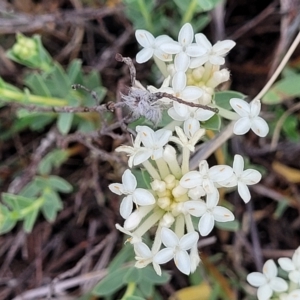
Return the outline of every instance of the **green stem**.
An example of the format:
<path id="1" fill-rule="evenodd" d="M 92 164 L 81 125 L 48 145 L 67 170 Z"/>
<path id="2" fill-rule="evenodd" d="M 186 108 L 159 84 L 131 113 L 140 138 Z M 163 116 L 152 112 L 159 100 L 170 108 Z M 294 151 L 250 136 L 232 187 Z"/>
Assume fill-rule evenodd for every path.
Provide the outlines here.
<path id="1" fill-rule="evenodd" d="M 125 292 L 125 293 L 121 299 L 121 300 L 125 300 L 128 298 L 126 297 L 132 296 L 136 288 L 136 283 L 134 282 L 130 282 L 129 284 L 128 282 L 127 288 Z"/>
<path id="2" fill-rule="evenodd" d="M 192 18 L 195 11 L 195 9 L 197 5 L 197 0 L 192 0 L 189 5 L 182 19 L 182 25 L 186 23 L 191 21 Z"/>
<path id="3" fill-rule="evenodd" d="M 52 98 L 35 95 L 22 93 L 20 92 L 12 91 L 4 88 L 0 88 L 0 96 L 1 96 L 12 101 L 19 102 L 23 104 L 41 104 L 49 106 L 64 106 L 68 105 L 67 101 L 64 99 L 56 98 Z"/>
<path id="4" fill-rule="evenodd" d="M 238 114 L 232 111 L 230 111 L 219 106 L 215 105 L 215 107 L 219 110 L 218 114 L 222 117 L 229 120 L 235 121 L 240 118 L 239 117 Z"/>
<path id="5" fill-rule="evenodd" d="M 151 19 L 151 17 L 147 8 L 144 0 L 138 0 L 138 3 L 139 9 L 141 13 L 144 18 L 146 24 L 146 28 L 151 32 L 153 32 L 153 25 Z"/>

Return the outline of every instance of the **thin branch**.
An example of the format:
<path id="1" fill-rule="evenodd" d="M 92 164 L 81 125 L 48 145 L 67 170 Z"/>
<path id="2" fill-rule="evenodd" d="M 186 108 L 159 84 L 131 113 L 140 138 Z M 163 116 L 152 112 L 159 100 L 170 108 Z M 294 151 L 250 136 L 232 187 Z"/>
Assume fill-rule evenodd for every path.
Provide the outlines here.
<path id="1" fill-rule="evenodd" d="M 117 53 L 115 56 L 115 59 L 120 62 L 124 62 L 129 68 L 130 75 L 131 79 L 131 83 L 132 87 L 134 87 L 136 83 L 136 70 L 131 58 L 127 57 L 123 57 L 121 54 Z"/>

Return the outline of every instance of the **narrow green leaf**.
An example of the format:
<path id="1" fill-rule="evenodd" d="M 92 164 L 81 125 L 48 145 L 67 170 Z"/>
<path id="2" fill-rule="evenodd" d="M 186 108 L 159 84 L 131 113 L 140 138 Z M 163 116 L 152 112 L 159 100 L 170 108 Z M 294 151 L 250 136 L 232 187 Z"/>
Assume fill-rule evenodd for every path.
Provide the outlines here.
<path id="1" fill-rule="evenodd" d="M 137 296 L 132 295 L 132 296 L 125 297 L 127 298 L 124 300 L 147 300 L 145 298 Z"/>
<path id="2" fill-rule="evenodd" d="M 124 267 L 109 273 L 104 279 L 99 282 L 93 290 L 92 292 L 94 295 L 101 296 L 107 296 L 112 294 L 117 291 L 122 287 L 125 285 L 123 279 L 127 272 L 130 267 Z"/>
<path id="3" fill-rule="evenodd" d="M 48 177 L 49 186 L 56 190 L 57 190 L 60 192 L 68 193 L 72 191 L 73 189 L 72 185 L 64 179 L 58 176 L 52 175 Z"/>
<path id="4" fill-rule="evenodd" d="M 42 212 L 45 218 L 48 222 L 53 222 L 56 218 L 58 211 L 60 211 L 63 207 L 63 205 L 61 200 L 59 196 L 55 191 L 48 189 L 46 189 L 43 194 L 43 199 L 44 197 L 45 201 L 41 209 Z"/>
<path id="5" fill-rule="evenodd" d="M 161 276 L 157 275 L 153 268 L 154 267 L 148 266 L 142 269 L 141 270 L 143 279 L 148 282 L 155 285 L 159 285 L 167 283 L 170 279 L 170 275 L 168 273 L 164 272 L 163 271 Z"/>
<path id="6" fill-rule="evenodd" d="M 58 115 L 57 125 L 60 132 L 61 133 L 64 135 L 68 133 L 70 131 L 74 115 L 73 113 L 62 113 Z"/>
<path id="7" fill-rule="evenodd" d="M 134 259 L 134 252 L 131 244 L 130 243 L 126 243 L 119 252 L 114 258 L 110 264 L 108 270 L 109 268 L 109 272 L 112 272 L 119 269 L 124 263 L 130 261 Z"/>
<path id="8" fill-rule="evenodd" d="M 0 204 L 0 234 L 4 234 L 11 231 L 12 229 L 15 225 L 17 221 L 17 219 L 16 218 L 12 218 L 11 213 L 7 207 L 3 205 Z"/>
<path id="9" fill-rule="evenodd" d="M 201 124 L 203 128 L 212 130 L 219 131 L 221 126 L 221 117 L 220 119 L 219 115 L 215 114 L 213 117 L 208 120 L 204 122 L 201 122 Z"/>
<path id="10" fill-rule="evenodd" d="M 215 95 L 214 101 L 215 101 L 217 106 L 221 107 L 228 110 L 232 110 L 231 106 L 229 102 L 231 98 L 235 98 L 244 99 L 245 97 L 245 95 L 241 93 L 229 90 L 229 91 L 216 92 Z"/>
<path id="11" fill-rule="evenodd" d="M 296 75 L 294 76 L 290 76 L 286 78 L 284 78 L 280 80 L 272 86 L 272 87 L 265 95 L 262 99 L 262 103 L 272 105 L 277 104 L 296 96 L 300 96 L 300 75 Z"/>
<path id="12" fill-rule="evenodd" d="M 30 211 L 30 213 L 26 214 L 25 218 L 24 219 L 23 228 L 25 232 L 29 233 L 31 232 L 38 215 L 39 211 L 39 209 L 35 209 L 35 210 Z"/>
<path id="13" fill-rule="evenodd" d="M 234 221 L 226 222 L 216 222 L 215 225 L 217 228 L 228 231 L 236 232 L 240 227 L 240 223 L 236 220 L 232 220 Z"/>
<path id="14" fill-rule="evenodd" d="M 74 59 L 69 65 L 67 69 L 67 73 L 69 78 L 69 81 L 73 84 L 83 84 L 83 78 L 81 69 L 82 67 L 82 61 L 78 59 Z"/>
<path id="15" fill-rule="evenodd" d="M 151 283 L 145 280 L 141 280 L 138 285 L 138 288 L 146 298 L 150 298 L 153 294 L 154 289 L 154 285 Z"/>
<path id="16" fill-rule="evenodd" d="M 2 196 L 3 202 L 15 211 L 19 212 L 20 211 L 23 209 L 28 207 L 34 203 L 34 199 L 25 197 L 18 195 L 6 193 L 3 193 Z"/>
<path id="17" fill-rule="evenodd" d="M 36 196 L 40 193 L 42 189 L 41 188 L 34 179 L 33 181 L 29 182 L 20 192 L 19 195 L 23 196 L 24 197 L 32 198 Z"/>
<path id="18" fill-rule="evenodd" d="M 40 74 L 34 73 L 30 73 L 24 80 L 25 84 L 30 88 L 33 94 L 39 95 L 47 97 L 51 97 L 51 93 L 49 89 L 46 85 L 44 79 Z"/>

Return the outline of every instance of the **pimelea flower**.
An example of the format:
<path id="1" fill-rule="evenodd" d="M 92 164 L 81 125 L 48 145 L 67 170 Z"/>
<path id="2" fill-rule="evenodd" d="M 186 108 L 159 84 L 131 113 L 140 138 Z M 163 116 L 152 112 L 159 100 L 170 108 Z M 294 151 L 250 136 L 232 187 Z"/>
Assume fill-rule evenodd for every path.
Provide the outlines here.
<path id="1" fill-rule="evenodd" d="M 196 200 L 188 201 L 184 203 L 184 207 L 187 213 L 189 213 L 193 216 L 197 217 L 201 217 L 198 224 L 198 230 L 202 236 L 207 236 L 212 230 L 216 221 L 219 222 L 228 222 L 234 220 L 234 216 L 230 210 L 224 207 L 217 206 L 219 199 L 219 194 L 217 190 L 213 193 L 207 194 L 206 202 L 200 199 Z"/>
<path id="2" fill-rule="evenodd" d="M 151 33 L 145 30 L 139 30 L 141 29 L 137 30 L 136 29 L 135 35 L 138 42 L 144 48 L 137 53 L 136 57 L 136 61 L 141 64 L 142 63 L 144 63 L 150 59 L 153 55 L 163 61 L 171 61 L 172 59 L 172 55 L 168 54 L 165 52 L 161 50 L 160 46 L 164 43 L 166 43 L 172 41 L 170 37 L 166 35 L 162 35 L 155 38 Z"/>
<path id="3" fill-rule="evenodd" d="M 197 242 L 199 237 L 196 232 L 188 233 L 179 239 L 175 233 L 168 228 L 164 227 L 161 232 L 161 238 L 163 243 L 166 247 L 157 253 L 154 258 L 154 263 L 162 264 L 167 262 L 174 258 L 175 264 L 180 271 L 185 274 L 190 274 L 191 267 L 190 258 L 187 252 L 187 250 L 191 249 L 193 245 Z"/>
<path id="4" fill-rule="evenodd" d="M 298 247 L 298 248 L 293 255 L 292 259 L 288 258 L 279 258 L 278 262 L 281 268 L 289 273 L 289 279 L 294 282 L 298 284 L 300 287 L 300 247 Z"/>
<path id="5" fill-rule="evenodd" d="M 213 47 L 212 45 L 203 33 L 199 33 L 195 35 L 196 44 L 202 48 L 206 50 L 204 54 L 191 60 L 190 67 L 193 68 L 199 67 L 207 62 L 209 62 L 213 65 L 223 65 L 225 62 L 224 56 L 234 47 L 236 43 L 234 41 L 230 40 L 218 41 Z"/>
<path id="6" fill-rule="evenodd" d="M 120 213 L 123 218 L 127 219 L 131 213 L 133 208 L 133 202 L 138 205 L 142 206 L 154 204 L 155 202 L 154 196 L 150 192 L 146 190 L 141 188 L 137 188 L 137 182 L 135 177 L 128 168 L 124 173 L 122 177 L 122 184 L 116 183 L 109 185 L 109 189 L 114 193 L 118 195 L 127 195 L 122 201 L 120 207 Z"/>
<path id="7" fill-rule="evenodd" d="M 243 200 L 246 203 L 250 201 L 251 197 L 248 187 L 248 185 L 252 185 L 258 183 L 261 179 L 261 175 L 257 170 L 251 169 L 244 170 L 244 160 L 242 156 L 240 155 L 235 155 L 234 157 L 233 168 L 233 174 L 227 181 L 223 181 L 219 182 L 219 184 L 225 187 L 230 187 L 237 186 L 238 188 L 238 192 L 240 196 Z"/>
<path id="8" fill-rule="evenodd" d="M 249 104 L 245 101 L 241 99 L 235 98 L 230 99 L 230 104 L 235 111 L 239 114 L 241 118 L 237 120 L 234 126 L 233 132 L 237 135 L 242 135 L 246 133 L 251 129 L 255 134 L 261 137 L 265 137 L 268 133 L 269 129 L 268 125 L 265 120 L 260 117 L 259 118 L 259 114 L 261 109 L 261 105 L 260 100 L 254 100 Z"/>
<path id="9" fill-rule="evenodd" d="M 282 292 L 287 290 L 288 288 L 286 281 L 281 278 L 277 277 L 278 270 L 273 260 L 269 260 L 264 264 L 262 273 L 256 272 L 251 273 L 247 276 L 247 280 L 253 287 L 258 287 L 257 294 L 258 300 L 266 300 L 270 299 L 274 292 Z"/>

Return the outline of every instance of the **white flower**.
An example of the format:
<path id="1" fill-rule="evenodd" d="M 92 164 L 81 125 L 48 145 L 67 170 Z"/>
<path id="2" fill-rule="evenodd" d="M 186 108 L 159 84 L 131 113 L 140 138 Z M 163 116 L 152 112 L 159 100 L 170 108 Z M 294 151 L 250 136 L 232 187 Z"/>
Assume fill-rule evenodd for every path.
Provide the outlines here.
<path id="1" fill-rule="evenodd" d="M 251 169 L 244 170 L 244 160 L 242 156 L 240 155 L 235 155 L 234 158 L 233 166 L 233 170 L 234 174 L 226 181 L 222 181 L 218 183 L 224 187 L 228 187 L 237 186 L 238 188 L 238 192 L 241 197 L 245 203 L 249 202 L 251 198 L 251 196 L 248 188 L 247 185 L 252 185 L 258 183 L 261 179 L 261 175 L 257 170 Z"/>
<path id="2" fill-rule="evenodd" d="M 133 144 L 133 148 L 132 146 L 123 145 L 116 148 L 116 152 L 124 152 L 128 154 L 129 158 L 128 162 L 128 166 L 131 168 L 146 161 L 151 156 L 151 152 L 150 154 L 147 148 L 141 147 L 141 139 L 139 134 L 138 133 Z"/>
<path id="3" fill-rule="evenodd" d="M 206 50 L 205 54 L 202 55 L 198 57 L 192 59 L 190 65 L 191 68 L 196 68 L 203 65 L 207 62 L 209 61 L 211 64 L 216 65 L 223 65 L 225 62 L 224 56 L 234 47 L 236 43 L 234 41 L 230 40 L 218 41 L 213 47 L 212 45 L 203 33 L 199 33 L 195 35 L 196 44 Z"/>
<path id="4" fill-rule="evenodd" d="M 124 197 L 120 205 L 120 213 L 123 218 L 127 219 L 131 213 L 133 208 L 133 202 L 141 206 L 145 206 L 150 205 L 155 203 L 155 198 L 150 192 L 146 190 L 141 188 L 137 188 L 137 182 L 135 177 L 129 169 L 127 169 L 122 176 L 122 184 L 118 183 L 114 183 L 109 185 L 109 189 L 114 193 L 118 195 L 128 195 Z"/>
<path id="5" fill-rule="evenodd" d="M 224 207 L 217 206 L 219 199 L 219 194 L 216 189 L 215 192 L 207 195 L 206 202 L 202 200 L 196 200 L 188 201 L 184 203 L 184 207 L 187 212 L 193 216 L 197 217 L 201 217 L 198 224 L 198 230 L 202 236 L 207 236 L 212 230 L 214 226 L 215 221 L 220 222 L 226 222 L 234 220 L 234 216 L 231 211 Z"/>
<path id="6" fill-rule="evenodd" d="M 172 134 L 172 131 L 164 129 L 160 129 L 155 132 L 150 128 L 147 126 L 137 126 L 136 129 L 137 133 L 141 135 L 140 136 L 141 141 L 147 150 L 150 158 L 150 155 L 152 160 L 156 160 L 162 157 L 163 157 L 163 147 L 168 143 L 169 139 Z"/>
<path id="7" fill-rule="evenodd" d="M 279 294 L 280 300 L 300 300 L 300 289 L 296 289 L 298 290 L 295 290 L 291 292 L 288 294 L 285 293 L 280 295 Z"/>
<path id="8" fill-rule="evenodd" d="M 153 55 L 162 60 L 163 61 L 171 61 L 172 59 L 172 55 L 166 53 L 160 49 L 161 44 L 172 41 L 172 40 L 169 36 L 165 35 L 161 35 L 156 38 L 149 32 L 145 30 L 136 30 L 135 35 L 138 42 L 144 48 L 137 53 L 136 57 L 136 61 L 139 63 L 143 63 L 149 60 Z"/>
<path id="9" fill-rule="evenodd" d="M 135 258 L 138 261 L 135 263 L 135 267 L 139 268 L 143 268 L 147 266 L 148 264 L 153 263 L 153 265 L 154 269 L 159 276 L 161 276 L 161 270 L 160 265 L 153 261 L 153 254 L 152 252 L 146 244 L 142 242 L 140 242 L 135 244 L 134 245 L 134 250 L 136 255 Z"/>
<path id="10" fill-rule="evenodd" d="M 140 243 L 142 239 L 141 238 L 141 237 L 133 233 L 128 230 L 124 229 L 123 227 L 118 224 L 115 224 L 116 229 L 117 229 L 123 233 L 130 236 L 131 237 L 127 239 L 125 243 L 128 242 L 132 243 L 130 244 Z"/>
<path id="11" fill-rule="evenodd" d="M 300 285 L 300 247 L 298 247 L 298 248 L 293 255 L 292 259 L 288 258 L 279 258 L 278 262 L 281 268 L 286 271 L 289 272 L 289 279 L 294 282 Z"/>
<path id="12" fill-rule="evenodd" d="M 191 273 L 191 263 L 189 255 L 186 251 L 190 249 L 197 243 L 199 237 L 196 232 L 186 233 L 180 240 L 177 236 L 173 231 L 165 227 L 163 227 L 161 231 L 161 238 L 162 242 L 166 247 L 158 252 L 154 257 L 153 261 L 158 264 L 162 264 L 167 262 L 174 258 L 175 265 L 181 272 L 187 275 Z"/>
<path id="13" fill-rule="evenodd" d="M 258 288 L 257 292 L 257 296 L 259 300 L 267 300 L 271 298 L 273 291 L 278 292 L 282 292 L 287 290 L 288 288 L 286 281 L 281 278 L 277 277 L 277 273 L 278 271 L 276 266 L 273 260 L 268 260 L 263 267 L 263 273 L 257 272 L 250 273 L 247 277 L 247 281 L 253 286 Z"/>
<path id="14" fill-rule="evenodd" d="M 214 192 L 216 188 L 215 189 L 214 183 L 218 182 L 222 180 L 225 180 L 232 176 L 233 172 L 232 168 L 228 166 L 224 165 L 219 165 L 209 168 L 208 164 L 206 160 L 202 160 L 199 164 L 199 171 L 191 171 L 187 173 L 181 178 L 180 183 L 181 186 L 188 189 L 197 187 L 198 186 L 202 187 L 206 193 L 210 193 Z"/>
<path id="15" fill-rule="evenodd" d="M 161 44 L 161 49 L 165 52 L 169 54 L 176 54 L 174 61 L 176 71 L 180 71 L 184 72 L 188 69 L 190 62 L 190 57 L 196 57 L 204 54 L 206 50 L 194 43 L 192 43 L 194 38 L 194 33 L 191 24 L 187 23 L 181 28 L 178 37 L 178 42 L 174 41 Z"/>
<path id="16" fill-rule="evenodd" d="M 234 126 L 233 132 L 237 135 L 242 135 L 246 133 L 251 129 L 255 134 L 261 137 L 265 137 L 268 133 L 269 129 L 268 125 L 265 120 L 258 116 L 261 109 L 261 105 L 260 100 L 253 100 L 250 104 L 245 101 L 241 99 L 235 98 L 230 99 L 230 104 L 235 111 L 239 114 L 241 118 L 237 120 Z"/>
<path id="17" fill-rule="evenodd" d="M 179 126 L 176 126 L 175 129 L 176 132 L 178 137 L 173 137 L 173 135 L 170 139 L 170 141 L 174 142 L 181 146 L 181 147 L 189 149 L 189 151 L 194 152 L 196 143 L 203 137 L 205 133 L 205 129 L 201 128 L 197 130 L 193 136 L 189 139 L 188 137 Z"/>

